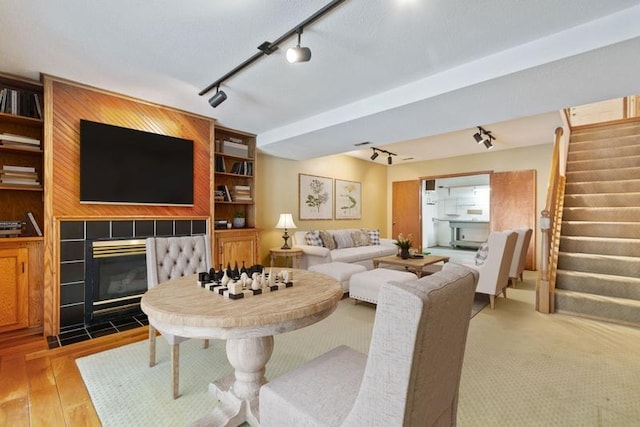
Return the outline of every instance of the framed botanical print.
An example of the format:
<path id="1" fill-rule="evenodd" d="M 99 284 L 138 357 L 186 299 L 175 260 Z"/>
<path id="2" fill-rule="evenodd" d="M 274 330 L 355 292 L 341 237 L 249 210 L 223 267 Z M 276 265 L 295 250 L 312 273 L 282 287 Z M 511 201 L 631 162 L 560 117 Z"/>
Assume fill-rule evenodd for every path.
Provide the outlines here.
<path id="1" fill-rule="evenodd" d="M 333 179 L 324 177 L 303 174 L 299 174 L 299 220 L 308 220 L 332 219 L 333 209 Z"/>
<path id="2" fill-rule="evenodd" d="M 350 181 L 335 179 L 335 219 L 361 219 L 361 183 L 359 182 Z"/>

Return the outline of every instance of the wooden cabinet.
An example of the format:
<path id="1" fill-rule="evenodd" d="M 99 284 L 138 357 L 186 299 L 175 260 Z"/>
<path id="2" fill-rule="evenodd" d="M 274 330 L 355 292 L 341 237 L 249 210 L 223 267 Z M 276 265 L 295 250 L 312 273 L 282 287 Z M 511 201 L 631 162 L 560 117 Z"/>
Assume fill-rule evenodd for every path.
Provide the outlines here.
<path id="1" fill-rule="evenodd" d="M 37 235 L 26 216 L 27 212 L 31 212 L 41 231 L 44 223 L 43 180 L 44 176 L 43 165 L 43 99 L 43 87 L 39 82 L 22 79 L 0 73 L 0 221 L 18 221 L 25 222 L 27 226 L 23 228 L 21 236 Z"/>
<path id="2" fill-rule="evenodd" d="M 259 263 L 259 232 L 255 229 L 247 229 L 245 230 L 221 230 L 215 232 L 215 244 L 214 265 L 216 269 L 220 264 L 225 268 L 229 262 L 233 268 L 236 261 L 240 267 L 244 261 L 246 267 Z"/>
<path id="3" fill-rule="evenodd" d="M 214 229 L 215 243 L 214 256 L 214 266 L 221 264 L 225 266 L 229 261 L 232 265 L 237 261 L 240 266 L 244 260 L 246 267 L 259 262 L 259 233 L 256 229 L 256 223 L 255 200 L 256 196 L 255 187 L 256 163 L 255 159 L 256 147 L 255 135 L 216 126 L 214 141 L 214 191 L 213 216 L 216 221 L 226 221 L 234 227 L 230 229 Z M 244 225 L 236 226 L 233 221 L 238 217 L 244 218 Z"/>
<path id="4" fill-rule="evenodd" d="M 29 327 L 28 297 L 28 250 L 25 248 L 4 248 L 0 247 L 0 332 Z"/>

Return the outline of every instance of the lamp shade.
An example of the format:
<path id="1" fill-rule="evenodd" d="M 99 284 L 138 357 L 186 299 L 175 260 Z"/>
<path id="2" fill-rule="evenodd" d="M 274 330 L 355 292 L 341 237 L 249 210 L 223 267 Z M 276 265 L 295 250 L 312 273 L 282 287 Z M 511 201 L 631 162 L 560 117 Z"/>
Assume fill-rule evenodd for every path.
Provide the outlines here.
<path id="1" fill-rule="evenodd" d="M 275 227 L 279 229 L 295 229 L 297 228 L 293 220 L 292 214 L 290 213 L 281 213 L 279 217 L 279 219 Z"/>

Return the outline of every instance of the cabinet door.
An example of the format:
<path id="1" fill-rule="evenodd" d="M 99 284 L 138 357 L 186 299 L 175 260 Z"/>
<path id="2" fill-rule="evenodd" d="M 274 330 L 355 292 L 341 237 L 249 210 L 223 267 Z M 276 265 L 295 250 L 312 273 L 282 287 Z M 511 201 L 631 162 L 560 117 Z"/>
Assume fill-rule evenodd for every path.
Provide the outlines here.
<path id="1" fill-rule="evenodd" d="M 28 294 L 27 290 L 28 278 L 27 268 L 28 256 L 28 250 L 25 248 L 8 248 L 6 249 L 0 249 L 0 332 L 28 327 Z"/>
<path id="2" fill-rule="evenodd" d="M 236 261 L 240 267 L 244 261 L 246 267 L 256 264 L 258 261 L 257 252 L 258 244 L 257 233 L 253 232 L 238 232 L 234 233 L 227 233 L 218 237 L 216 246 L 218 251 L 217 264 L 222 264 L 224 268 L 229 262 L 233 268 Z"/>

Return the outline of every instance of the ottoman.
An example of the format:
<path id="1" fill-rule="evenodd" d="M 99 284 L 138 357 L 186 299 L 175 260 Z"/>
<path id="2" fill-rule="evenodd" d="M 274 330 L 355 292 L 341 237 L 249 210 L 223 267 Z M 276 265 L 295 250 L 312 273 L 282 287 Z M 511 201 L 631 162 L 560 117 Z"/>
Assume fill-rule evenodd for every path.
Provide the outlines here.
<path id="1" fill-rule="evenodd" d="M 383 268 L 378 268 L 355 274 L 351 278 L 349 288 L 350 297 L 356 302 L 360 300 L 372 303 L 377 304 L 377 296 L 382 285 L 390 281 L 399 282 L 408 282 L 417 280 L 417 276 L 413 273 L 404 271 L 391 270 Z"/>
<path id="2" fill-rule="evenodd" d="M 344 293 L 349 292 L 349 285 L 351 276 L 358 273 L 366 272 L 366 268 L 361 265 L 342 262 L 332 262 L 330 263 L 318 264 L 310 266 L 307 270 L 311 271 L 326 274 L 339 281 L 342 285 Z"/>

